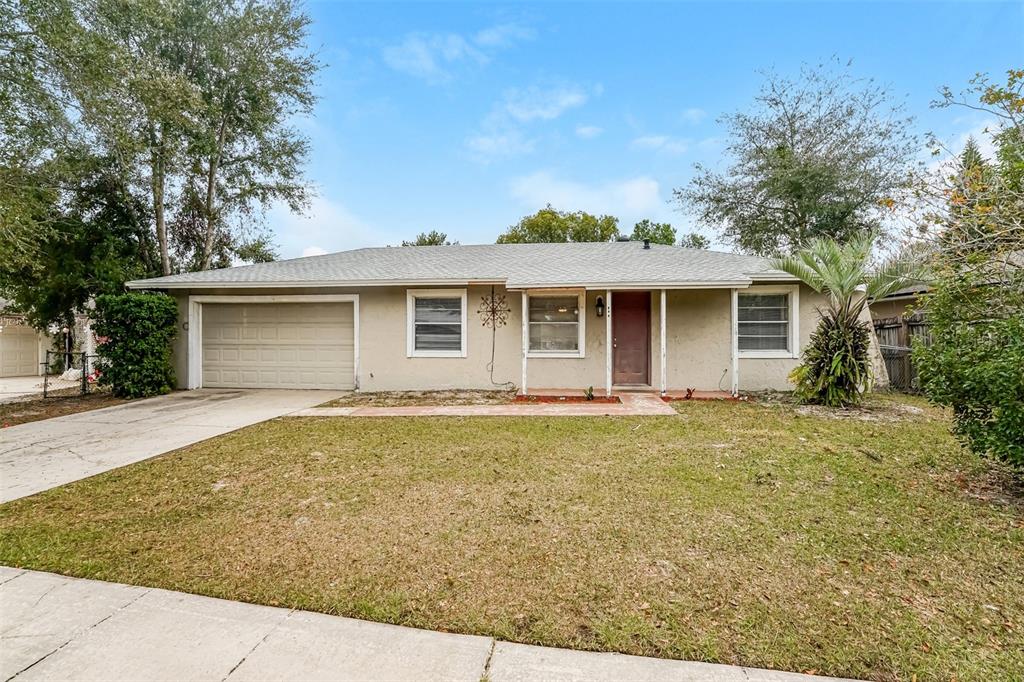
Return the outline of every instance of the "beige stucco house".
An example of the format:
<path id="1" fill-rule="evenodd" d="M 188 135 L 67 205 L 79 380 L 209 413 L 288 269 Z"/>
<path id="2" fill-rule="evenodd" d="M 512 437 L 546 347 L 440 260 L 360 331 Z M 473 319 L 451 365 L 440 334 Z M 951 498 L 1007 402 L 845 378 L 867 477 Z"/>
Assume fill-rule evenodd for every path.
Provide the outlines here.
<path id="1" fill-rule="evenodd" d="M 817 322 L 822 297 L 758 257 L 635 242 L 515 244 L 372 248 L 130 282 L 131 289 L 167 291 L 178 300 L 181 329 L 173 351 L 180 388 L 221 387 L 327 388 L 371 391 L 457 388 L 484 389 L 513 384 L 523 393 L 541 389 L 587 389 L 610 393 L 617 387 L 644 387 L 663 392 L 687 389 L 737 391 L 790 388 L 787 378 Z"/>

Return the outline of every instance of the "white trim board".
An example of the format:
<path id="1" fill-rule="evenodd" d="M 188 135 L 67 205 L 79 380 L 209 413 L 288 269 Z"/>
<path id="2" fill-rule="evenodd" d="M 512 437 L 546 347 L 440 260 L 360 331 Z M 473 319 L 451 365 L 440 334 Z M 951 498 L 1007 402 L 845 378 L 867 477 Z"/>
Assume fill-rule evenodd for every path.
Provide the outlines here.
<path id="1" fill-rule="evenodd" d="M 188 297 L 187 362 L 187 388 L 190 390 L 202 388 L 202 304 L 319 303 L 353 303 L 353 384 L 355 389 L 359 390 L 360 346 L 360 311 L 358 294 L 310 294 L 306 295 L 196 295 Z"/>

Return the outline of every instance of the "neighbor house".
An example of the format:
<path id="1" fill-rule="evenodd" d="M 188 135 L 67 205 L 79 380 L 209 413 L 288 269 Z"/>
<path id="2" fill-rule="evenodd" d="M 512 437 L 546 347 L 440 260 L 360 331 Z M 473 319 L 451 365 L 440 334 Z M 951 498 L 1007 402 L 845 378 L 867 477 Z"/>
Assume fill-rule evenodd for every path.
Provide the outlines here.
<path id="1" fill-rule="evenodd" d="M 356 389 L 366 391 L 460 388 L 485 389 L 514 384 L 522 394 L 542 388 L 610 392 L 619 387 L 644 388 L 663 392 L 693 389 L 732 392 L 790 388 L 787 378 L 816 324 L 824 298 L 765 260 L 749 256 L 636 242 L 512 244 L 372 248 L 129 282 L 131 289 L 166 291 L 178 300 L 181 329 L 173 351 L 180 388 L 220 387 Z"/>
<path id="2" fill-rule="evenodd" d="M 30 325 L 24 315 L 9 309 L 9 302 L 0 298 L 0 378 L 4 378 L 41 375 L 47 351 L 51 346 L 51 341 L 46 335 L 39 332 Z"/>
<path id="3" fill-rule="evenodd" d="M 870 300 L 869 304 L 873 321 L 907 317 L 917 312 L 921 307 L 921 296 L 929 292 L 929 286 L 923 283 L 919 283 L 898 290 L 886 296 Z"/>

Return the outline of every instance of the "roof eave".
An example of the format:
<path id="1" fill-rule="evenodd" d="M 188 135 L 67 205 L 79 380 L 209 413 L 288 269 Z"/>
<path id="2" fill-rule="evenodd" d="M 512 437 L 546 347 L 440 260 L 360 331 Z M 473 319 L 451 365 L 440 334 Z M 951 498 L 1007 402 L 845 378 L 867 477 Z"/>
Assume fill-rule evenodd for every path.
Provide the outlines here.
<path id="1" fill-rule="evenodd" d="M 199 289 L 222 288 L 298 288 L 321 287 L 368 287 L 391 286 L 458 286 L 504 284 L 504 280 L 496 279 L 433 279 L 411 280 L 317 280 L 295 281 L 164 281 L 154 280 L 135 280 L 127 282 L 125 286 L 130 289 Z"/>

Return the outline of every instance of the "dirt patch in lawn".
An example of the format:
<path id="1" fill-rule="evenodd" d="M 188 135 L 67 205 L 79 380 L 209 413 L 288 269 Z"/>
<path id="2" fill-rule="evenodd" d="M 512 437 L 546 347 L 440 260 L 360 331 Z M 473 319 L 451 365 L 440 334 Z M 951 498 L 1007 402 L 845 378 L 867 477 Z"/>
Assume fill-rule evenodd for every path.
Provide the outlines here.
<path id="1" fill-rule="evenodd" d="M 115 397 L 107 390 L 97 390 L 88 394 L 80 396 L 60 396 L 43 399 L 34 397 L 22 400 L 0 403 L 0 427 L 6 427 L 118 405 L 130 401 Z"/>
<path id="2" fill-rule="evenodd" d="M 939 679 L 976 680 L 1015 679 L 1024 668 L 1024 523 L 1014 490 L 1002 489 L 990 466 L 960 449 L 949 435 L 947 415 L 924 405 L 916 417 L 898 422 L 831 419 L 753 403 L 675 402 L 679 415 L 660 417 L 281 419 L 253 426 L 161 457 L 0 506 L 0 564 L 9 565 L 536 644 L 728 663 L 881 680 Z"/>
<path id="3" fill-rule="evenodd" d="M 442 405 L 447 406 L 508 404 L 514 401 L 516 396 L 515 389 L 498 391 L 470 390 L 397 391 L 387 392 L 361 392 L 349 394 L 323 404 L 318 407 L 362 407 L 433 406 Z"/>

